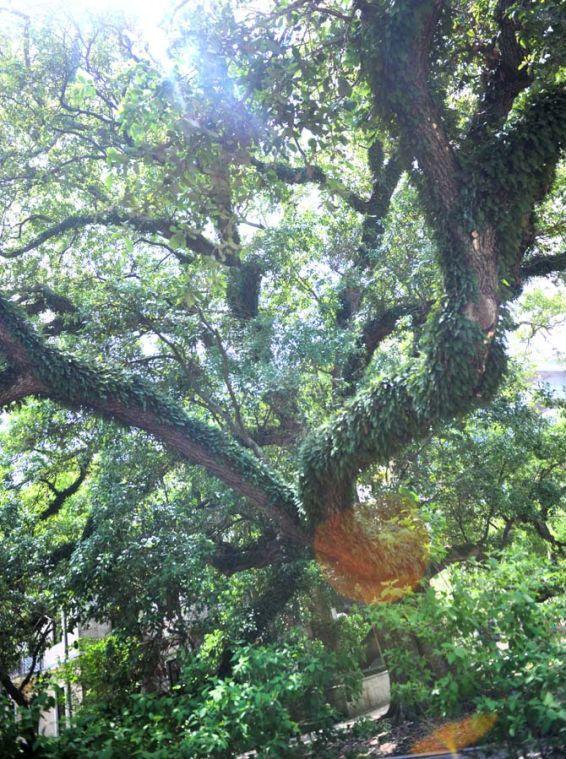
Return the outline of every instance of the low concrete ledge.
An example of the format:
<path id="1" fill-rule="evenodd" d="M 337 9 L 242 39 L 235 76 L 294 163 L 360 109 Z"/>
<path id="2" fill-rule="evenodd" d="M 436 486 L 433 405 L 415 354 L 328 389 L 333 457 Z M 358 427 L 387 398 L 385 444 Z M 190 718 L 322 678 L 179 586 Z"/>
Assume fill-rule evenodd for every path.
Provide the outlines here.
<path id="1" fill-rule="evenodd" d="M 349 717 L 357 717 L 369 712 L 389 707 L 390 699 L 390 680 L 388 670 L 382 670 L 365 675 L 362 682 L 362 691 L 359 697 L 355 701 L 346 703 L 346 712 Z"/>

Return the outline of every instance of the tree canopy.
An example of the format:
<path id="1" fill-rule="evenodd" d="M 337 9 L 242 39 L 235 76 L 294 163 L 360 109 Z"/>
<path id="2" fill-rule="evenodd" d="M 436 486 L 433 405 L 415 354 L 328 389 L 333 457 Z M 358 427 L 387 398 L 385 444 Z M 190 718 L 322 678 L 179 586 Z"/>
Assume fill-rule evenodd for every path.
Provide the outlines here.
<path id="1" fill-rule="evenodd" d="M 291 600 L 313 581 L 313 558 L 323 567 L 335 590 L 358 584 L 355 600 L 375 601 L 394 585 L 400 593 L 454 561 L 504 545 L 521 524 L 559 553 L 562 545 L 548 524 L 564 494 L 559 475 L 564 456 L 558 432 L 519 396 L 505 397 L 507 335 L 514 326 L 510 309 L 531 278 L 561 278 L 566 262 L 561 244 L 564 173 L 560 161 L 566 137 L 564 74 L 564 16 L 555 0 L 533 3 L 510 0 L 348 0 L 248 3 L 228 0 L 216 3 L 181 2 L 154 36 L 144 37 L 135 23 L 115 15 L 91 18 L 0 10 L 4 24 L 0 48 L 0 261 L 0 405 L 4 407 L 0 539 L 19 548 L 5 574 L 20 627 L 0 642 L 0 676 L 6 685 L 19 640 L 46 630 L 36 622 L 76 593 L 83 614 L 121 618 L 130 631 L 177 624 L 180 637 L 189 640 L 199 605 L 256 641 Z M 443 556 L 415 513 L 415 492 L 443 515 Z M 51 568 L 52 585 L 38 575 L 37 551 Z M 480 489 L 475 480 L 479 456 L 486 461 Z M 455 477 L 450 462 L 470 476 Z"/>

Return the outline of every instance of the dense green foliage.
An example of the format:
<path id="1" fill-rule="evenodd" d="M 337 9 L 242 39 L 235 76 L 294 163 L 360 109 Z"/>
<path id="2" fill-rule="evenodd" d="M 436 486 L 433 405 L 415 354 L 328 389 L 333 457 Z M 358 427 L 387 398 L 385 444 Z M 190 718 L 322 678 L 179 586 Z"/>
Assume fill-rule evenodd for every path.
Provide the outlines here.
<path id="1" fill-rule="evenodd" d="M 69 757 L 102 754 L 109 757 L 136 756 L 168 757 L 173 753 L 181 757 L 233 756 L 260 745 L 266 756 L 283 756 L 293 753 L 289 742 L 306 730 L 319 730 L 332 725 L 334 713 L 327 701 L 326 688 L 339 684 L 333 679 L 336 667 L 320 642 L 299 640 L 270 646 L 243 646 L 233 654 L 233 675 L 222 680 L 216 676 L 206 640 L 198 657 L 188 659 L 172 692 L 167 695 L 133 693 L 116 687 L 117 671 L 128 672 L 125 652 L 121 668 L 116 653 L 117 640 L 113 645 L 112 661 L 108 662 L 113 674 L 114 681 L 104 681 L 104 665 L 99 656 L 97 671 L 100 684 L 97 699 L 85 703 L 72 730 L 66 731 L 58 742 L 39 740 L 36 749 L 41 756 Z M 20 756 L 20 751 L 7 748 L 15 733 L 12 719 L 7 719 L 0 737 L 6 749 L 6 756 Z M 114 686 L 112 695 L 106 690 L 109 685 Z"/>
<path id="2" fill-rule="evenodd" d="M 258 746 L 267 755 L 285 755 L 301 730 L 325 729 L 360 689 L 361 668 L 379 658 L 370 641 L 376 639 L 392 676 L 395 715 L 426 711 L 434 719 L 496 713 L 499 736 L 555 736 L 559 728 L 558 603 L 564 547 L 564 403 L 532 388 L 532 375 L 508 361 L 507 341 L 527 341 L 559 325 L 564 311 L 562 247 L 565 174 L 564 20 L 559 3 L 504 0 L 304 0 L 254 4 L 232 0 L 199 4 L 196 0 L 167 8 L 162 24 L 53 10 L 0 9 L 0 353 L 0 619 L 1 751 L 61 756 L 229 756 Z M 73 683 L 84 700 L 57 743 L 33 734 L 54 682 Z M 79 641 L 78 656 L 45 677 L 37 674 L 43 653 L 60 635 L 61 619 L 71 631 L 95 620 L 113 625 L 106 641 Z M 182 675 L 172 689 L 167 668 L 174 659 Z M 15 721 L 5 696 L 18 704 L 23 719 Z"/>
<path id="3" fill-rule="evenodd" d="M 561 696 L 565 673 L 558 622 L 564 615 L 563 599 L 542 600 L 552 585 L 560 582 L 559 570 L 543 557 L 530 555 L 522 547 L 496 556 L 479 565 L 464 568 L 455 567 L 439 589 L 429 588 L 424 594 L 416 594 L 394 606 L 379 606 L 372 611 L 377 625 L 386 630 L 391 642 L 388 661 L 394 684 L 395 697 L 409 712 L 454 718 L 475 710 L 498 717 L 494 731 L 500 736 L 523 740 L 563 731 L 565 716 Z"/>

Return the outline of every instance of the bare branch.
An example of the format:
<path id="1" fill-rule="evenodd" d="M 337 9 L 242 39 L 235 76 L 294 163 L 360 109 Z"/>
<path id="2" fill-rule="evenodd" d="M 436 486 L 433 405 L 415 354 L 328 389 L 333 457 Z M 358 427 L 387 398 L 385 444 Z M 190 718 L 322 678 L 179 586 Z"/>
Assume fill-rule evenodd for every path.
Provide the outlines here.
<path id="1" fill-rule="evenodd" d="M 448 550 L 446 556 L 440 561 L 431 562 L 428 567 L 425 574 L 425 579 L 430 580 L 450 566 L 457 563 L 462 563 L 472 558 L 476 559 L 480 559 L 484 557 L 484 549 L 482 541 L 478 543 L 466 543 L 453 546 Z"/>
<path id="2" fill-rule="evenodd" d="M 31 660 L 28 672 L 19 686 L 19 691 L 23 693 L 24 689 L 28 684 L 35 673 L 36 664 L 41 654 L 43 653 L 48 635 L 52 632 L 53 626 L 48 620 L 46 624 L 42 624 L 42 628 L 37 641 L 32 652 Z"/>
<path id="3" fill-rule="evenodd" d="M 347 188 L 339 181 L 329 177 L 323 170 L 316 166 L 294 167 L 278 162 L 268 163 L 252 158 L 251 163 L 260 173 L 265 174 L 274 173 L 282 181 L 288 184 L 302 185 L 311 183 L 326 187 L 331 192 L 341 197 L 355 210 L 362 214 L 366 214 L 369 209 L 370 199 L 365 200 L 360 196 Z"/>
<path id="4" fill-rule="evenodd" d="M 236 548 L 231 544 L 224 541 L 216 545 L 216 549 L 211 559 L 212 565 L 224 574 L 229 575 L 252 568 L 259 568 L 273 565 L 285 560 L 285 546 L 274 534 L 263 536 L 255 542 L 243 548 Z"/>
<path id="5" fill-rule="evenodd" d="M 17 705 L 24 708 L 29 708 L 29 704 L 23 693 L 19 690 L 13 682 L 7 670 L 0 664 L 0 682 L 8 694 Z"/>

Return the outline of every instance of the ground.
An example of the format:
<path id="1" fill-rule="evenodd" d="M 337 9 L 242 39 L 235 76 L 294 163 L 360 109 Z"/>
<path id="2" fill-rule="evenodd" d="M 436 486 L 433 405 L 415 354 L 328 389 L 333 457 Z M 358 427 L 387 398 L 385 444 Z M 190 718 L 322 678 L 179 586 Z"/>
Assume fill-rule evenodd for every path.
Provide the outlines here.
<path id="1" fill-rule="evenodd" d="M 455 723 L 434 723 L 428 720 L 406 720 L 394 725 L 387 719 L 379 718 L 375 720 L 365 719 L 359 720 L 350 727 L 339 731 L 333 741 L 319 748 L 315 746 L 312 756 L 328 759 L 362 759 L 366 757 L 402 757 L 449 756 L 454 758 L 475 757 L 479 759 L 505 759 L 510 756 L 524 759 L 543 759 L 565 756 L 559 747 L 541 743 L 535 743 L 526 747 L 491 745 L 489 740 L 480 740 L 474 749 L 470 740 L 470 718 L 466 718 Z M 453 739 L 453 751 L 447 744 L 447 735 Z"/>

